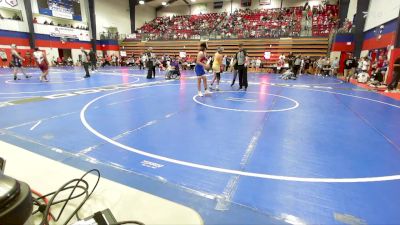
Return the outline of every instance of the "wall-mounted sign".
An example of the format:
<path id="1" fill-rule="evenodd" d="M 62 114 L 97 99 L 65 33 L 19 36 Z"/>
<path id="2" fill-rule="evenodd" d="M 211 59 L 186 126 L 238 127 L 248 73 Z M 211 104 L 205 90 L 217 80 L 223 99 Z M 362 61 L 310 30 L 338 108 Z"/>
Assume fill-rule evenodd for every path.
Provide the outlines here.
<path id="1" fill-rule="evenodd" d="M 271 57 L 271 52 L 264 52 L 264 58 L 266 59 L 270 59 Z"/>
<path id="2" fill-rule="evenodd" d="M 9 8 L 13 8 L 18 6 L 18 0 L 0 0 L 0 6 Z"/>
<path id="3" fill-rule="evenodd" d="M 251 0 L 241 0 L 241 6 L 244 7 L 250 7 L 251 5 Z"/>
<path id="4" fill-rule="evenodd" d="M 5 0 L 7 4 L 13 7 L 16 7 L 18 5 L 18 1 L 16 0 Z"/>

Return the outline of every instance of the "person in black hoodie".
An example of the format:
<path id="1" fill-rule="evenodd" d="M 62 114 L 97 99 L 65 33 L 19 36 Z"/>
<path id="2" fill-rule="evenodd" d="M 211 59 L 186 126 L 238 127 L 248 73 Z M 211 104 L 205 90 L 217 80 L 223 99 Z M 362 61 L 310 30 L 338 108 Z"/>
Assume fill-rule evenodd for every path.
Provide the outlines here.
<path id="1" fill-rule="evenodd" d="M 147 79 L 155 78 L 156 61 L 156 57 L 154 53 L 151 51 L 154 50 L 150 47 L 148 50 L 148 52 L 146 54 L 146 66 L 148 69 Z"/>
<path id="2" fill-rule="evenodd" d="M 400 57 L 396 59 L 394 63 L 393 74 L 392 80 L 388 86 L 388 89 L 384 92 L 392 92 L 390 93 L 396 92 L 394 93 L 399 92 L 396 90 L 400 79 Z"/>
<path id="3" fill-rule="evenodd" d="M 94 48 L 92 48 L 89 53 L 89 55 L 91 67 L 92 72 L 96 71 L 97 69 L 97 57 L 95 51 L 92 49 Z"/>

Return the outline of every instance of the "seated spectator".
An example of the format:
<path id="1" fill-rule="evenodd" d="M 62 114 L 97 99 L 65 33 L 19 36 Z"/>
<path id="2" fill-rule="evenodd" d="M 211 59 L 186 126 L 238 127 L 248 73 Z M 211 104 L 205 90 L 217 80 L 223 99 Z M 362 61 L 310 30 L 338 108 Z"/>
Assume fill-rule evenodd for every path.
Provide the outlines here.
<path id="1" fill-rule="evenodd" d="M 1 67 L 4 68 L 8 67 L 7 66 L 7 61 L 8 61 L 6 52 L 2 49 L 0 51 L 0 58 L 2 65 Z"/>
<path id="2" fill-rule="evenodd" d="M 20 16 L 16 13 L 15 12 L 12 18 L 14 20 L 16 20 L 21 21 L 21 20 Z"/>

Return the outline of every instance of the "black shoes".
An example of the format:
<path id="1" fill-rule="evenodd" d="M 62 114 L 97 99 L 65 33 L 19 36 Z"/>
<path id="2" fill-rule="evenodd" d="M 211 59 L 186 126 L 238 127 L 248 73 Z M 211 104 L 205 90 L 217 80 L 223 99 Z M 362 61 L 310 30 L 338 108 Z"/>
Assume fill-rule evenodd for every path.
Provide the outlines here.
<path id="1" fill-rule="evenodd" d="M 90 75 L 85 75 L 84 78 L 90 78 Z"/>

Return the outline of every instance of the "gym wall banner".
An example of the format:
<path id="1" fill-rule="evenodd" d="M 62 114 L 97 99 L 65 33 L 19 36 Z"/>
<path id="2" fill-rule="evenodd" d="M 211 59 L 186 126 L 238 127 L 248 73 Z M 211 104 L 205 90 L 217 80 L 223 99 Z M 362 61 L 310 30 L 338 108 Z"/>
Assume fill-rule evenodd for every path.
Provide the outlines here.
<path id="1" fill-rule="evenodd" d="M 0 0 L 0 7 L 13 8 L 17 7 L 18 5 L 18 0 Z"/>
<path id="2" fill-rule="evenodd" d="M 271 57 L 271 52 L 264 52 L 264 59 L 270 59 Z"/>
<path id="3" fill-rule="evenodd" d="M 271 4 L 271 0 L 259 0 L 259 5 L 270 5 Z"/>

